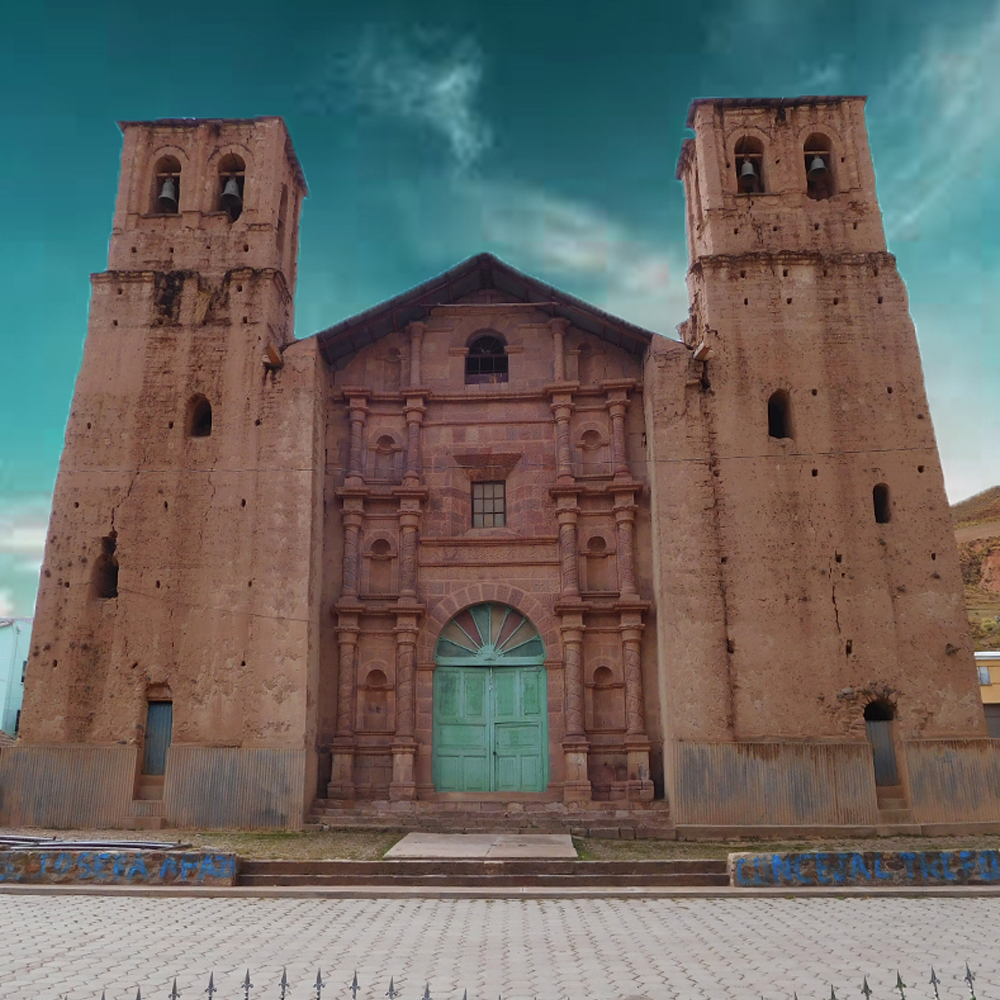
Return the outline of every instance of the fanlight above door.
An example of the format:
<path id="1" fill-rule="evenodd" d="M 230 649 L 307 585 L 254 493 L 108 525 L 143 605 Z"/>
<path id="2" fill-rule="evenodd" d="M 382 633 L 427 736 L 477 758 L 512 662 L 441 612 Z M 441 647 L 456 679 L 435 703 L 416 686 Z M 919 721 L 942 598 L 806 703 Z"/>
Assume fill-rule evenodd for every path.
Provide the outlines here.
<path id="1" fill-rule="evenodd" d="M 484 603 L 467 608 L 454 617 L 441 632 L 435 651 L 436 663 L 443 665 L 484 665 L 511 666 L 539 664 L 544 660 L 545 649 L 538 631 L 528 618 L 511 607 L 502 604 Z"/>

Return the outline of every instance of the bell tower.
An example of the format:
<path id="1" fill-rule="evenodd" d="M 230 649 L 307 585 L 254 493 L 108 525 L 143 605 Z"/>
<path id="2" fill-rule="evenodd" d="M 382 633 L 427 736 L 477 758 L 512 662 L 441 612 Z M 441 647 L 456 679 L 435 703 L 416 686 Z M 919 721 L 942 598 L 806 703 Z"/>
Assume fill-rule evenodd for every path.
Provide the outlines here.
<path id="1" fill-rule="evenodd" d="M 124 145 L 107 271 L 93 276 L 89 326 L 56 487 L 29 669 L 46 678 L 30 685 L 23 716 L 23 743 L 58 745 L 89 767 L 113 801 L 101 805 L 105 821 L 295 825 L 301 822 L 306 771 L 314 767 L 310 700 L 317 654 L 309 597 L 315 573 L 316 492 L 322 453 L 317 416 L 317 360 L 309 346 L 293 350 L 293 314 L 299 213 L 307 188 L 286 127 L 279 117 L 241 120 L 167 120 L 121 123 Z M 242 816 L 238 787 L 282 787 L 281 802 L 264 795 L 264 815 Z M 84 786 L 67 792 L 83 820 L 94 798 Z M 25 819 L 45 822 L 41 805 Z"/>
<path id="2" fill-rule="evenodd" d="M 678 723 L 687 739 L 774 740 L 865 740 L 865 705 L 877 701 L 889 707 L 898 740 L 982 735 L 983 726 L 949 513 L 905 288 L 886 246 L 864 120 L 864 97 L 811 97 L 787 100 L 750 99 L 698 100 L 687 119 L 696 136 L 684 144 L 677 173 L 686 191 L 690 313 L 681 333 L 701 365 L 700 403 L 707 444 L 717 583 L 725 635 L 713 668 L 724 680 L 725 698 L 704 698 L 702 732 L 688 721 Z"/>

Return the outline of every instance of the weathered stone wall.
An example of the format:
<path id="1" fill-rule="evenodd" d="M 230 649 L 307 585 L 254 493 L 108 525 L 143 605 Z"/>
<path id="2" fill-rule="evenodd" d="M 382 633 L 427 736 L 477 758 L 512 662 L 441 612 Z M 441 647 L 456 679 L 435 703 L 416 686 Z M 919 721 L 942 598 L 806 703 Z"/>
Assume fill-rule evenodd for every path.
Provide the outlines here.
<path id="1" fill-rule="evenodd" d="M 318 503 L 314 485 L 319 445 L 319 360 L 313 342 L 294 345 L 278 368 L 263 365 L 292 341 L 292 301 L 298 210 L 304 186 L 282 122 L 274 119 L 241 123 L 169 123 L 126 125 L 122 175 L 109 257 L 111 270 L 95 276 L 88 335 L 69 420 L 46 549 L 30 673 L 45 681 L 28 685 L 21 732 L 24 743 L 143 743 L 148 698 L 173 701 L 173 745 L 312 748 L 315 678 L 317 668 L 314 547 Z M 217 159 L 236 150 L 246 164 L 243 210 L 237 221 L 217 209 Z M 155 164 L 168 153 L 182 162 L 179 212 L 153 213 Z M 210 435 L 193 434 L 193 403 L 202 396 L 212 405 Z"/>
<path id="2" fill-rule="evenodd" d="M 683 330 L 687 343 L 709 348 L 699 402 L 707 436 L 711 511 L 718 547 L 717 574 L 724 607 L 727 653 L 716 665 L 732 695 L 730 735 L 737 739 L 865 737 L 863 705 L 878 698 L 895 705 L 901 734 L 907 737 L 983 733 L 950 521 L 905 292 L 881 234 L 859 100 L 784 109 L 697 104 L 692 116 L 698 137 L 682 158 L 695 256 L 689 277 L 693 316 Z M 822 201 L 806 197 L 802 146 L 809 132 L 829 135 L 838 193 Z M 741 136 L 761 136 L 768 190 L 758 195 L 737 194 L 734 148 Z M 788 427 L 783 436 L 771 435 L 768 401 L 776 391 L 786 394 Z M 889 523 L 875 523 L 873 488 L 888 485 Z M 715 738 L 708 716 L 699 713 L 700 738 Z"/>

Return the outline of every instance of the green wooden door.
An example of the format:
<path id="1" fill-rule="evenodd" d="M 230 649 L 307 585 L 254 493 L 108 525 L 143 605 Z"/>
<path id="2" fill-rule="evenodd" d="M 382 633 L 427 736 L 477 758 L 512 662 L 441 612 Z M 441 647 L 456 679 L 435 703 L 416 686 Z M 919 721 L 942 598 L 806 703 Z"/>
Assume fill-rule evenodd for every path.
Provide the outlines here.
<path id="1" fill-rule="evenodd" d="M 433 746 L 433 779 L 437 792 L 515 791 L 544 791 L 548 783 L 548 748 L 546 680 L 543 642 L 529 619 L 505 605 L 483 604 L 464 610 L 444 628 L 437 646 L 434 685 Z"/>
<path id="2" fill-rule="evenodd" d="M 442 667 L 436 669 L 434 683 L 434 781 L 436 791 L 544 791 L 547 784 L 547 728 L 545 714 L 545 673 L 542 667 Z"/>

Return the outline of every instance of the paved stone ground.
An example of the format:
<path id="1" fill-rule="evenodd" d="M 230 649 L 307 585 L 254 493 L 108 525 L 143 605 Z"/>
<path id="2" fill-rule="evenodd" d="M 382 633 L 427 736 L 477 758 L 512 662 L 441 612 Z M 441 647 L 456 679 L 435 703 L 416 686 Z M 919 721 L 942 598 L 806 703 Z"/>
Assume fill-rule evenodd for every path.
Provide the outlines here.
<path id="1" fill-rule="evenodd" d="M 962 978 L 966 959 L 977 973 L 976 994 L 983 1000 L 1000 998 L 1000 898 L 741 898 L 524 900 L 171 898 L 31 895 L 0 895 L 0 997 L 21 1000 L 100 1000 L 133 1000 L 140 985 L 144 1000 L 166 999 L 174 974 L 184 1000 L 203 998 L 210 970 L 215 970 L 216 1000 L 238 1000 L 245 967 L 251 966 L 251 1000 L 277 1000 L 281 966 L 288 964 L 289 1000 L 307 1000 L 319 966 L 328 982 L 322 1000 L 350 997 L 347 988 L 355 968 L 362 988 L 357 1000 L 383 1000 L 391 975 L 404 1000 L 419 1000 L 427 980 L 434 1000 L 460 1000 L 466 988 L 470 999 L 613 1000 L 642 996 L 657 1000 L 748 1000 L 792 998 L 828 1000 L 832 983 L 843 1000 L 855 998 L 866 973 L 877 1000 L 900 1000 L 892 991 L 897 967 L 908 985 L 907 1000 L 933 997 L 927 982 L 932 962 L 942 980 L 942 1000 L 969 1000 Z"/>

